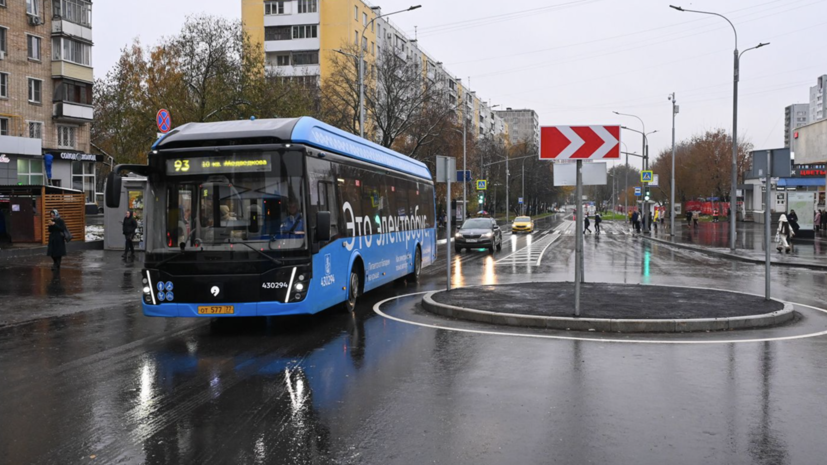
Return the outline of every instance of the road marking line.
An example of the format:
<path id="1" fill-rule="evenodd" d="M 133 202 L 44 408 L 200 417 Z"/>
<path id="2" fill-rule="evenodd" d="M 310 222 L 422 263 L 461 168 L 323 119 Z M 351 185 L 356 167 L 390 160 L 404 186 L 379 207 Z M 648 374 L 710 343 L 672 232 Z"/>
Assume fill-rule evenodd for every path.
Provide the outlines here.
<path id="1" fill-rule="evenodd" d="M 524 338 L 545 339 L 575 341 L 609 343 L 638 344 L 658 344 L 677 345 L 682 344 L 693 345 L 728 344 L 786 341 L 818 337 L 827 335 L 827 330 L 819 332 L 801 335 L 770 338 L 705 341 L 640 340 L 591 338 L 584 337 L 529 334 L 495 331 L 477 330 L 422 323 L 391 316 L 381 311 L 380 307 L 388 302 L 427 293 L 432 291 L 423 291 L 389 298 L 376 303 L 373 308 L 374 312 L 385 318 L 402 323 L 433 329 L 485 335 L 519 337 Z M 804 304 L 792 303 L 797 306 L 809 308 L 827 314 L 827 310 Z M 685 333 L 688 335 L 693 333 Z"/>

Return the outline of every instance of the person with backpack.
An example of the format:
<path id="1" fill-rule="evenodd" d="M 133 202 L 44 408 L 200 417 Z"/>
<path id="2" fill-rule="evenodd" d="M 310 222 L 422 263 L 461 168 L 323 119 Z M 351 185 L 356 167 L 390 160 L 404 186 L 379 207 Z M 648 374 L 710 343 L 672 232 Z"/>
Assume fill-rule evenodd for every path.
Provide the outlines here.
<path id="1" fill-rule="evenodd" d="M 602 220 L 601 215 L 597 214 L 596 213 L 594 221 L 595 225 L 595 231 L 598 236 L 600 233 L 601 226 Z"/>
<path id="2" fill-rule="evenodd" d="M 122 232 L 125 239 L 125 245 L 124 252 L 122 256 L 122 260 L 126 260 L 129 253 L 129 260 L 134 260 L 135 254 L 133 241 L 135 236 L 135 233 L 138 227 L 137 221 L 134 217 L 134 213 L 130 210 L 127 210 L 125 214 L 125 218 L 123 222 Z"/>
<path id="3" fill-rule="evenodd" d="M 583 233 L 586 234 L 587 232 L 591 234 L 592 232 L 590 229 L 590 223 L 589 219 L 587 215 L 584 215 L 584 229 Z"/>
<path id="4" fill-rule="evenodd" d="M 72 238 L 67 229 L 64 221 L 60 216 L 58 210 L 55 209 L 50 212 L 50 220 L 48 223 L 48 228 L 49 236 L 47 250 L 47 255 L 51 257 L 53 261 L 52 271 L 59 271 L 61 264 L 62 258 L 67 255 L 66 241 Z"/>

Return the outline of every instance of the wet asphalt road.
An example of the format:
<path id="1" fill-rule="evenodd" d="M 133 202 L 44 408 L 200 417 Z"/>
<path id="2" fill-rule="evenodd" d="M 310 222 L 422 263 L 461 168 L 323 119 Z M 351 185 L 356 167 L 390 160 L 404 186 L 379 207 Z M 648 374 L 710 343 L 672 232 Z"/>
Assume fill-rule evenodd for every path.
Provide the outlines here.
<path id="1" fill-rule="evenodd" d="M 59 279 L 53 279 L 47 256 L 0 264 L 0 438 L 0 463 L 142 463 L 499 464 L 503 463 L 626 464 L 819 464 L 827 462 L 827 335 L 798 337 L 827 330 L 827 314 L 802 307 L 803 319 L 783 329 L 688 335 L 660 340 L 655 336 L 607 341 L 612 335 L 552 332 L 501 334 L 511 330 L 448 321 L 420 312 L 414 296 L 386 302 L 379 308 L 389 319 L 374 312 L 376 302 L 444 286 L 445 263 L 426 268 L 420 284 L 392 284 L 364 296 L 354 316 L 329 311 L 309 318 L 233 320 L 214 325 L 205 320 L 144 318 L 139 309 L 139 264 L 122 264 L 115 252 L 89 252 L 68 258 Z M 622 233 L 624 226 L 606 224 L 607 234 L 586 237 L 586 280 L 598 282 L 665 284 L 763 293 L 763 268 L 654 244 Z M 455 286 L 573 279 L 573 223 L 557 218 L 543 221 L 533 236 L 507 237 L 502 253 L 465 252 L 452 263 Z M 778 268 L 773 276 L 777 298 L 823 308 L 827 290 L 827 272 Z"/>

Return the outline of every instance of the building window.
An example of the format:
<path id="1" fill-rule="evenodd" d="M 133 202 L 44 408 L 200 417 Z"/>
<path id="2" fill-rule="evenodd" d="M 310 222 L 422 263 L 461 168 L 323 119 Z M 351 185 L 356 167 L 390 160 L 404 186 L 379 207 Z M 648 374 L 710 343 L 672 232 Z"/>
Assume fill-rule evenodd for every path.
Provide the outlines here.
<path id="1" fill-rule="evenodd" d="M 42 139 L 43 127 L 43 122 L 36 122 L 30 121 L 27 122 L 28 126 L 28 138 Z"/>
<path id="2" fill-rule="evenodd" d="M 9 94 L 9 73 L 0 73 L 0 98 L 8 98 Z"/>
<path id="3" fill-rule="evenodd" d="M 43 163 L 42 159 L 17 159 L 18 184 L 25 185 L 44 185 L 43 167 Z"/>
<path id="4" fill-rule="evenodd" d="M 285 14 L 284 1 L 270 1 L 264 3 L 265 9 L 265 15 L 281 15 Z"/>
<path id="5" fill-rule="evenodd" d="M 27 34 L 27 57 L 32 60 L 41 61 L 41 45 L 42 39 L 39 37 Z"/>
<path id="6" fill-rule="evenodd" d="M 363 37 L 362 40 L 362 47 L 363 51 L 367 51 L 367 44 L 368 42 L 366 37 Z"/>
<path id="7" fill-rule="evenodd" d="M 3 27 L 0 27 L 0 52 L 8 53 L 7 52 L 7 28 Z"/>
<path id="8" fill-rule="evenodd" d="M 310 52 L 294 52 L 292 55 L 292 63 L 294 66 L 311 65 L 315 65 L 319 64 L 319 51 L 312 51 Z"/>
<path id="9" fill-rule="evenodd" d="M 42 80 L 32 78 L 28 78 L 28 99 L 30 103 L 41 103 L 42 95 Z"/>
<path id="10" fill-rule="evenodd" d="M 92 23 L 91 10 L 91 3 L 86 0 L 54 0 L 53 5 L 54 15 L 63 19 L 83 26 L 90 27 Z"/>
<path id="11" fill-rule="evenodd" d="M 26 0 L 26 10 L 28 15 L 37 16 L 39 16 L 39 6 L 38 4 L 39 0 Z"/>
<path id="12" fill-rule="evenodd" d="M 68 102 L 86 105 L 92 105 L 92 85 L 68 80 L 55 81 L 55 88 L 53 98 L 53 102 Z"/>
<path id="13" fill-rule="evenodd" d="M 270 27 L 265 27 L 265 41 L 272 41 L 291 40 L 291 26 L 272 26 Z"/>
<path id="14" fill-rule="evenodd" d="M 6 7 L 6 0 L 0 0 L 0 7 Z"/>
<path id="15" fill-rule="evenodd" d="M 75 148 L 76 136 L 76 132 L 77 128 L 73 126 L 63 126 L 59 125 L 57 128 L 58 142 L 58 146 L 62 148 Z"/>
<path id="16" fill-rule="evenodd" d="M 354 31 L 354 43 L 358 45 L 359 37 L 359 33 L 358 31 Z"/>
<path id="17" fill-rule="evenodd" d="M 298 14 L 309 13 L 317 13 L 317 0 L 298 0 Z"/>
<path id="18" fill-rule="evenodd" d="M 358 21 L 358 15 L 359 11 L 358 6 L 354 6 L 354 20 Z"/>
<path id="19" fill-rule="evenodd" d="M 9 134 L 9 128 L 10 120 L 7 118 L 0 118 L 0 136 L 8 136 Z"/>
<path id="20" fill-rule="evenodd" d="M 94 203 L 95 195 L 95 178 L 94 165 L 93 163 L 73 161 L 72 164 L 72 188 L 78 190 L 83 191 L 87 203 Z"/>
<path id="21" fill-rule="evenodd" d="M 292 37 L 293 39 L 316 38 L 318 37 L 317 26 L 315 25 L 303 25 L 301 26 L 293 26 L 293 32 Z"/>
<path id="22" fill-rule="evenodd" d="M 363 26 L 367 26 L 368 19 L 367 18 L 367 14 L 365 13 L 363 13 Z"/>
<path id="23" fill-rule="evenodd" d="M 91 66 L 91 52 L 92 48 L 89 44 L 71 39 L 59 37 L 53 38 L 52 52 L 53 50 L 52 59 L 56 61 L 67 61 L 81 65 Z"/>

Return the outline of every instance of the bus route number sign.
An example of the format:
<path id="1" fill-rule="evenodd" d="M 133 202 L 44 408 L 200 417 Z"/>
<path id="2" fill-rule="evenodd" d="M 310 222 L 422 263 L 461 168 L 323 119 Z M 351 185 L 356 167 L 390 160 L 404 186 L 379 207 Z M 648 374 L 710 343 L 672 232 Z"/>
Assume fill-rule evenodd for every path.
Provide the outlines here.
<path id="1" fill-rule="evenodd" d="M 255 155 L 244 155 L 209 157 L 175 158 L 171 158 L 166 161 L 166 175 L 188 175 L 218 173 L 267 172 L 272 170 L 270 154 L 257 154 Z"/>

